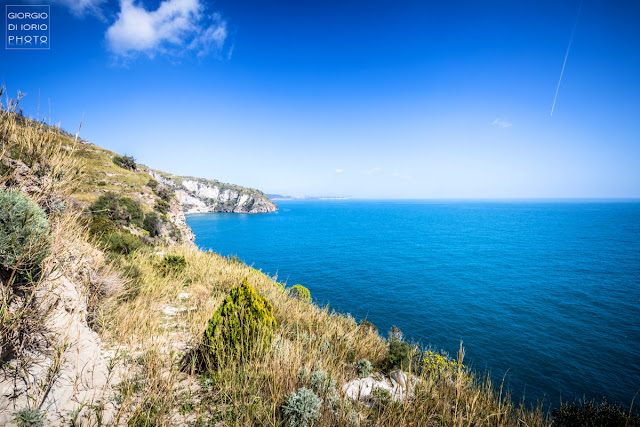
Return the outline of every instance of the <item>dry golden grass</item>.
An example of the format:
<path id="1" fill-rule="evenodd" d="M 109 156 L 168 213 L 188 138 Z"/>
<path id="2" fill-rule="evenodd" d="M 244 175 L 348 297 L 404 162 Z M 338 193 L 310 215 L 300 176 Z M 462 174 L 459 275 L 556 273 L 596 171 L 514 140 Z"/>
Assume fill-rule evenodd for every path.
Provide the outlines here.
<path id="1" fill-rule="evenodd" d="M 303 367 L 310 371 L 323 370 L 336 380 L 338 387 L 357 377 L 356 361 L 364 357 L 379 367 L 387 352 L 387 344 L 377 333 L 358 326 L 353 319 L 290 297 L 277 281 L 247 266 L 216 254 L 186 247 L 178 246 L 138 252 L 127 257 L 119 257 L 114 262 L 115 267 L 133 276 L 123 291 L 104 304 L 101 319 L 103 334 L 126 350 L 121 359 L 130 375 L 123 382 L 121 416 L 135 425 L 165 424 L 180 425 L 187 422 L 220 423 L 227 425 L 280 425 L 284 422 L 281 408 L 287 396 L 305 383 L 298 376 Z M 324 405 L 320 425 L 350 425 L 354 410 L 361 425 L 480 425 L 495 426 L 518 425 L 541 426 L 547 424 L 542 411 L 515 405 L 486 378 L 477 380 L 463 370 L 438 376 L 424 371 L 415 389 L 413 398 L 401 403 L 390 403 L 382 407 L 353 404 Z M 200 344 L 208 320 L 231 288 L 240 284 L 245 276 L 255 289 L 272 303 L 278 326 L 270 351 L 253 358 L 250 363 L 229 365 L 207 373 L 180 367 L 185 355 Z M 166 277 L 160 274 L 156 267 L 165 253 L 181 255 L 188 261 L 184 273 Z M 178 298 L 185 293 L 189 294 L 188 300 Z"/>

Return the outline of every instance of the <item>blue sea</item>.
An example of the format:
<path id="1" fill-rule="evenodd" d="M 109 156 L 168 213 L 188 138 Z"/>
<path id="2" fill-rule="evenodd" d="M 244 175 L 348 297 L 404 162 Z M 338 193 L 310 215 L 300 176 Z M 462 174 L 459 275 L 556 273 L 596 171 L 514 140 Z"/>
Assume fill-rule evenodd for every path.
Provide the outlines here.
<path id="1" fill-rule="evenodd" d="M 461 339 L 466 349 L 465 362 L 481 372 L 489 371 L 498 384 L 503 378 L 516 397 L 532 403 L 546 395 L 545 406 L 584 397 L 610 400 L 628 405 L 640 387 L 640 201 L 432 201 L 304 200 L 300 201 L 279 201 L 280 211 L 269 214 L 200 214 L 186 217 L 196 236 L 196 245 L 226 255 L 233 255 L 290 285 L 301 284 L 309 288 L 317 303 L 374 323 L 384 337 L 392 325 L 400 328 L 408 339 L 456 354 Z"/>

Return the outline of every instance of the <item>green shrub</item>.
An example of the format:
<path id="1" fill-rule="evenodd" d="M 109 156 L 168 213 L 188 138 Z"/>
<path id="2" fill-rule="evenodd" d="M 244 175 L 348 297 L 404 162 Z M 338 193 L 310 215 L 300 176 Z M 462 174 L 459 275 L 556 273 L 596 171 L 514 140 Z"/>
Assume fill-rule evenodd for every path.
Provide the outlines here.
<path id="1" fill-rule="evenodd" d="M 43 209 L 30 199 L 18 191 L 0 191 L 0 272 L 8 278 L 15 272 L 15 278 L 30 278 L 34 279 L 39 275 L 41 262 L 51 252 L 50 229 L 47 216 Z"/>
<path id="2" fill-rule="evenodd" d="M 204 335 L 203 355 L 205 363 L 218 366 L 230 358 L 238 360 L 249 360 L 255 353 L 266 350 L 270 345 L 276 325 L 272 305 L 266 298 L 259 296 L 245 278 L 241 286 L 231 289 L 229 294 L 210 319 Z"/>
<path id="3" fill-rule="evenodd" d="M 143 223 L 143 229 L 149 232 L 149 237 L 155 237 L 159 234 L 160 228 L 160 222 L 161 224 L 160 218 L 158 214 L 154 212 L 148 212 L 145 216 Z"/>
<path id="4" fill-rule="evenodd" d="M 152 178 L 148 180 L 147 186 L 149 186 L 154 192 L 158 186 L 159 182 Z"/>
<path id="5" fill-rule="evenodd" d="M 164 256 L 163 260 L 158 264 L 158 268 L 161 273 L 165 276 L 171 274 L 175 274 L 180 273 L 185 270 L 186 264 L 186 259 L 181 255 L 177 255 L 169 254 Z"/>
<path id="6" fill-rule="evenodd" d="M 287 420 L 290 427 L 301 427 L 312 426 L 318 419 L 320 415 L 321 400 L 312 390 L 302 387 L 297 392 L 293 392 L 288 396 L 283 408 L 283 412 Z"/>
<path id="7" fill-rule="evenodd" d="M 114 156 L 113 161 L 113 163 L 122 168 L 134 171 L 138 168 L 133 157 L 124 155 L 126 156 Z"/>
<path id="8" fill-rule="evenodd" d="M 105 181 L 98 181 L 97 184 L 97 186 L 106 186 L 107 184 L 107 182 Z"/>
<path id="9" fill-rule="evenodd" d="M 408 369 L 410 365 L 410 357 L 412 350 L 412 346 L 405 342 L 395 338 L 394 338 L 389 341 L 389 347 L 387 356 L 384 363 L 387 370 L 391 370 L 397 368 L 404 369 Z"/>
<path id="10" fill-rule="evenodd" d="M 372 371 L 373 367 L 371 363 L 371 362 L 364 358 L 359 360 L 357 364 L 358 374 L 360 378 L 364 378 L 369 376 Z"/>
<path id="11" fill-rule="evenodd" d="M 290 295 L 296 298 L 306 302 L 311 302 L 311 300 L 310 291 L 305 287 L 301 285 L 297 284 L 290 289 Z"/>
<path id="12" fill-rule="evenodd" d="M 117 224 L 126 225 L 133 224 L 139 227 L 142 227 L 144 216 L 140 203 L 128 197 L 121 197 L 113 192 L 108 192 L 100 197 L 89 209 L 95 217 L 108 218 Z"/>
<path id="13" fill-rule="evenodd" d="M 157 200 L 155 204 L 155 210 L 164 215 L 166 215 L 169 211 L 170 205 L 167 201 L 163 200 Z"/>
<path id="14" fill-rule="evenodd" d="M 126 255 L 131 253 L 143 246 L 141 240 L 136 236 L 126 231 L 122 232 L 116 232 L 103 236 L 102 240 L 108 250 L 112 252 Z"/>
<path id="15" fill-rule="evenodd" d="M 19 427 L 40 427 L 44 425 L 44 416 L 42 412 L 38 409 L 34 408 L 22 408 L 14 413 L 14 418 L 11 420 Z"/>
<path id="16" fill-rule="evenodd" d="M 620 404 L 611 404 L 605 400 L 597 404 L 593 401 L 582 401 L 571 403 L 565 403 L 558 409 L 552 410 L 552 426 L 565 427 L 598 427 L 602 426 L 621 427 L 636 427 L 640 426 L 640 415 L 637 413 L 625 411 Z"/>
<path id="17" fill-rule="evenodd" d="M 116 225 L 110 220 L 106 218 L 100 217 L 94 217 L 92 220 L 91 225 L 89 229 L 90 234 L 94 236 L 101 237 L 106 235 L 117 231 Z"/>

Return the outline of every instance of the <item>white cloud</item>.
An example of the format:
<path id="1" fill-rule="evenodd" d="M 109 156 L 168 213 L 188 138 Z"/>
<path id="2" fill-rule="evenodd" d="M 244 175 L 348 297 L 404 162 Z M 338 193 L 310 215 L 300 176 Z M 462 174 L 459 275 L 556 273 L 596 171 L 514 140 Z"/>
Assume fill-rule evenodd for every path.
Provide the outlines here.
<path id="1" fill-rule="evenodd" d="M 144 53 L 151 57 L 158 53 L 178 54 L 185 51 L 193 51 L 200 55 L 206 55 L 210 53 L 219 53 L 222 49 L 227 38 L 227 22 L 217 13 L 207 17 L 204 12 L 204 7 L 199 0 L 164 0 L 155 11 L 147 11 L 144 7 L 134 4 L 132 0 L 120 0 L 121 9 L 116 20 L 107 30 L 106 37 L 109 49 L 116 55 L 124 57 L 132 56 L 138 53 Z"/>
<path id="2" fill-rule="evenodd" d="M 102 17 L 102 13 L 101 9 L 102 5 L 107 1 L 105 0 L 52 0 L 52 3 L 61 5 L 69 9 L 74 16 L 81 17 L 87 14 L 96 15 L 94 16 Z M 43 3 L 40 1 L 36 1 L 33 3 Z"/>
<path id="3" fill-rule="evenodd" d="M 380 175 L 382 172 L 382 168 L 377 167 L 365 172 L 365 175 Z"/>
<path id="4" fill-rule="evenodd" d="M 512 126 L 512 123 L 505 120 L 503 119 L 497 118 L 491 123 L 494 127 L 495 126 L 502 128 L 506 128 Z"/>
<path id="5" fill-rule="evenodd" d="M 344 172 L 344 170 L 342 169 L 337 169 L 336 168 L 335 173 L 340 174 Z"/>

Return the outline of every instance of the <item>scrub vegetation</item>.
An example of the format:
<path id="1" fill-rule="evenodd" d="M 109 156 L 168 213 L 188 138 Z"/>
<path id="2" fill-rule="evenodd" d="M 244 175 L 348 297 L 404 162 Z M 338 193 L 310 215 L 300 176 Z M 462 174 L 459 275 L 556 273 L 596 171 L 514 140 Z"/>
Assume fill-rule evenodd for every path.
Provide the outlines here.
<path id="1" fill-rule="evenodd" d="M 463 366 L 463 346 L 455 359 L 404 341 L 396 328 L 387 340 L 379 335 L 374 325 L 311 303 L 309 291 L 301 286 L 290 292 L 278 280 L 232 259 L 185 244 L 173 244 L 151 237 L 160 220 L 147 216 L 153 205 L 171 195 L 158 196 L 158 183 L 144 172 L 114 164 L 112 153 L 92 146 L 84 146 L 36 122 L 18 121 L 14 103 L 1 110 L 2 174 L 3 196 L 20 200 L 18 216 L 33 212 L 23 229 L 3 229 L 3 233 L 46 237 L 48 251 L 28 247 L 29 264 L 51 272 L 49 260 L 62 258 L 82 244 L 104 253 L 104 267 L 117 276 L 121 284 L 109 292 L 88 292 L 90 324 L 110 354 L 109 365 L 118 375 L 105 391 L 107 404 L 90 408 L 95 414 L 90 424 L 99 425 L 109 409 L 113 425 L 145 426 L 158 425 L 281 425 L 472 426 L 549 426 L 554 418 L 545 414 L 541 405 L 530 407 L 512 401 L 507 389 Z M 11 348 L 14 356 L 39 343 L 37 331 L 45 331 L 46 313 L 23 309 L 17 319 L 4 297 L 1 303 L 2 349 Z M 379 377 L 399 367 L 409 376 L 412 387 L 409 397 L 398 401 L 379 391 L 372 402 L 351 401 L 342 394 L 343 384 L 360 377 Z M 29 192 L 12 178 L 15 168 L 4 158 L 23 158 L 31 171 L 60 177 L 52 187 Z M 35 407 L 18 410 L 13 418 L 18 425 L 42 425 L 42 408 Z M 69 205 L 63 214 L 45 213 L 55 197 Z M 19 260 L 2 257 L 3 272 L 21 268 Z M 20 289 L 21 295 L 36 291 L 40 279 L 28 274 L 30 287 Z M 3 296 L 11 294 L 10 282 L 3 280 Z M 571 417 L 574 411 L 564 408 L 560 417 Z M 74 188 L 66 177 L 81 177 Z M 5 203 L 1 215 L 14 215 Z M 144 194 L 144 204 L 132 196 Z"/>

